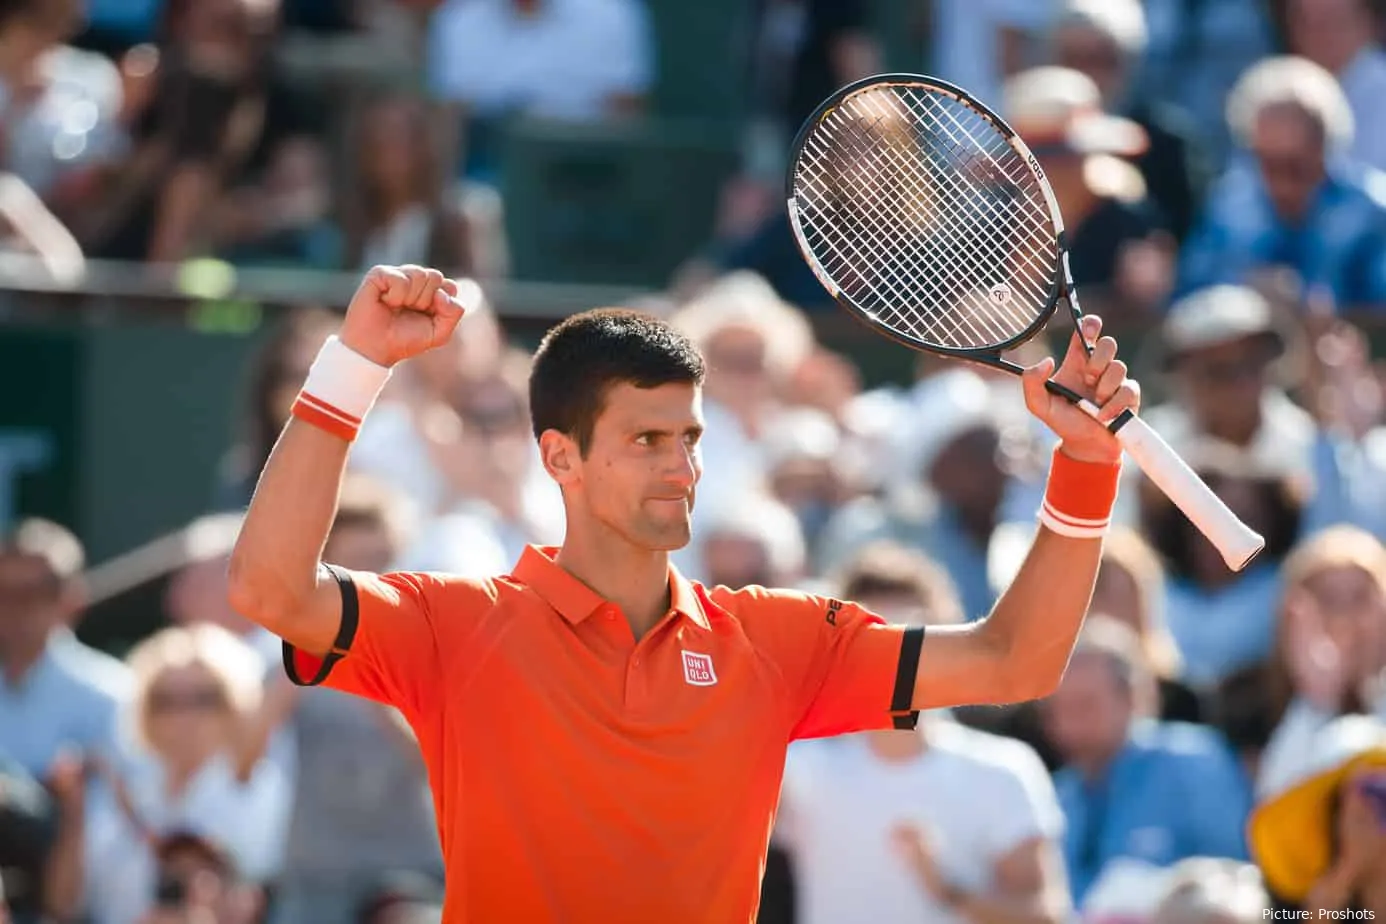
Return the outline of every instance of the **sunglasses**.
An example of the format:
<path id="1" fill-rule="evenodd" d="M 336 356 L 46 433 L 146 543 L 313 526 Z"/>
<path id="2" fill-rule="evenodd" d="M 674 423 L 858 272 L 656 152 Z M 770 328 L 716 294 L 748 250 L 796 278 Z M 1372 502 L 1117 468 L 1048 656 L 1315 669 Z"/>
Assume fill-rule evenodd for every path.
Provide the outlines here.
<path id="1" fill-rule="evenodd" d="M 150 710 L 157 713 L 187 712 L 208 712 L 219 711 L 225 708 L 226 702 L 222 692 L 213 686 L 203 688 L 177 691 L 169 690 L 155 690 L 149 695 L 148 702 Z"/>

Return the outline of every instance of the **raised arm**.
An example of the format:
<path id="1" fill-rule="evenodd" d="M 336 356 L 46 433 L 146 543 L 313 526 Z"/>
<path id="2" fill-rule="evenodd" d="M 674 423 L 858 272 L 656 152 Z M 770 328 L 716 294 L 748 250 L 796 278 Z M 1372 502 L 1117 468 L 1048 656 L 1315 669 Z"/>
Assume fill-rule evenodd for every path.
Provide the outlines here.
<path id="1" fill-rule="evenodd" d="M 1040 529 L 1020 570 L 987 618 L 967 626 L 930 627 L 922 647 L 915 680 L 913 706 L 920 709 L 967 704 L 1000 704 L 1041 698 L 1053 691 L 1061 679 L 1090 602 L 1100 558 L 1103 535 L 1116 492 L 1122 450 L 1114 435 L 1076 408 L 1047 392 L 1043 383 L 1054 371 L 1053 360 L 1048 359 L 1026 370 L 1023 382 L 1027 407 L 1062 439 L 1053 460 Z M 1126 378 L 1127 366 L 1116 358 L 1116 343 L 1109 337 L 1100 337 L 1089 357 L 1075 336 L 1054 379 L 1095 402 L 1108 422 L 1126 409 L 1137 410 L 1140 396 L 1138 384 Z M 1090 315 L 1083 320 L 1083 334 L 1090 343 L 1100 335 L 1101 319 Z"/>
<path id="2" fill-rule="evenodd" d="M 265 465 L 230 563 L 230 602 L 235 609 L 304 652 L 321 656 L 332 650 L 341 625 L 342 599 L 338 585 L 319 562 L 334 517 L 351 439 L 395 364 L 447 341 L 462 315 L 458 284 L 429 268 L 407 266 L 372 268 L 351 301 L 339 337 L 330 340 L 318 358 L 286 428 Z"/>

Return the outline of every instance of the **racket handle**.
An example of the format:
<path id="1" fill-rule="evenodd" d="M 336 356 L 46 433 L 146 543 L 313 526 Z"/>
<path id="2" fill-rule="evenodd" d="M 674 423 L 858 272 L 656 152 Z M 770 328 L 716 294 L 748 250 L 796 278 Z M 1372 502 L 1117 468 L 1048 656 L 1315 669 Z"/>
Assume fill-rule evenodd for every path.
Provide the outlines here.
<path id="1" fill-rule="evenodd" d="M 1127 412 L 1110 425 L 1122 446 L 1144 472 L 1210 541 L 1217 549 L 1231 570 L 1240 572 L 1265 546 L 1264 538 L 1241 521 L 1153 428 L 1142 419 Z M 1089 401 L 1079 401 L 1079 407 L 1095 419 L 1099 409 Z"/>

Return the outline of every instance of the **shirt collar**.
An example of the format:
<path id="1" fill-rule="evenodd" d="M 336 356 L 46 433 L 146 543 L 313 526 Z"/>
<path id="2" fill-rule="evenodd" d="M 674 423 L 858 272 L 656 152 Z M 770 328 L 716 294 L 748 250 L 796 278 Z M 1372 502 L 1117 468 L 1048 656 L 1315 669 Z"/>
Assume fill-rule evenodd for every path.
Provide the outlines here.
<path id="1" fill-rule="evenodd" d="M 513 576 L 533 590 L 571 623 L 578 624 L 609 602 L 603 597 L 557 564 L 555 560 L 558 549 L 554 547 L 527 545 L 513 571 Z M 670 563 L 669 570 L 669 583 L 671 595 L 671 608 L 704 629 L 710 628 L 708 620 L 692 584 Z"/>

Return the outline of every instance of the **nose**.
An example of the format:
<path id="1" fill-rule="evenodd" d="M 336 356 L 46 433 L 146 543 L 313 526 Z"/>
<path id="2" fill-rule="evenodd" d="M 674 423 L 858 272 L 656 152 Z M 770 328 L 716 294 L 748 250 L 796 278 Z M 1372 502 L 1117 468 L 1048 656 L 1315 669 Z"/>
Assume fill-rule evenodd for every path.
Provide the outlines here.
<path id="1" fill-rule="evenodd" d="M 687 490 L 695 484 L 701 474 L 701 464 L 696 446 L 679 444 L 670 455 L 665 473 L 666 479 L 671 486 L 676 486 L 682 490 Z"/>

